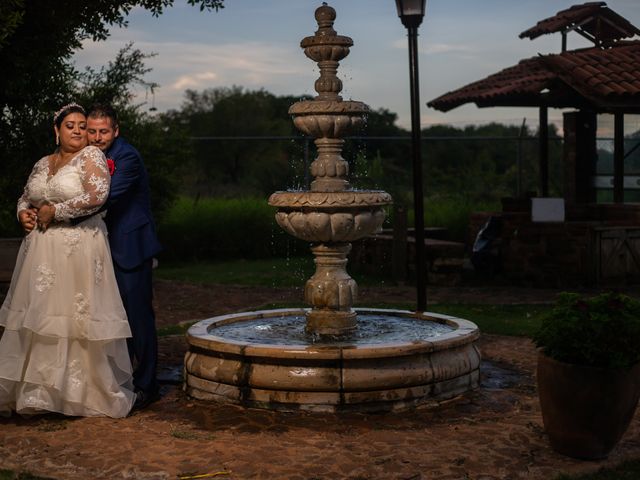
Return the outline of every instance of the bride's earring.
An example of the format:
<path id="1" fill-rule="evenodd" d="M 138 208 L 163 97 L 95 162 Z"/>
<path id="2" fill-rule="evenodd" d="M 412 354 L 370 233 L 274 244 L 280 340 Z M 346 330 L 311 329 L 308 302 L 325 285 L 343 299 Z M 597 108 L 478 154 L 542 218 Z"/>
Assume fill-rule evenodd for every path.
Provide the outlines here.
<path id="1" fill-rule="evenodd" d="M 60 135 L 56 134 L 56 145 L 59 145 L 60 144 L 59 140 L 59 136 Z"/>

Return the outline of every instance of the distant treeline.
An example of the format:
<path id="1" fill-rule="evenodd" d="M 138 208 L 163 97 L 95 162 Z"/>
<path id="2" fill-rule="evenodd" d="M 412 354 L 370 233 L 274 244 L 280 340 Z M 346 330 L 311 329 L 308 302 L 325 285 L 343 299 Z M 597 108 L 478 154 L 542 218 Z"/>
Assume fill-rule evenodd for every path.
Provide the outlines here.
<path id="1" fill-rule="evenodd" d="M 179 109 L 152 115 L 133 100 L 132 87 L 137 84 L 153 89 L 155 85 L 144 82 L 146 55 L 129 45 L 120 51 L 115 60 L 101 70 L 71 71 L 54 86 L 61 91 L 57 105 L 70 98 L 87 105 L 97 101 L 114 104 L 121 113 L 121 133 L 140 150 L 151 177 L 154 214 L 162 226 L 177 197 L 193 199 L 194 204 L 203 199 L 267 198 L 273 191 L 292 188 L 303 188 L 309 180 L 308 165 L 315 157 L 315 145 L 296 130 L 288 113 L 289 106 L 302 99 L 294 96 L 277 96 L 264 90 L 249 91 L 237 86 L 185 92 L 185 100 Z M 537 189 L 537 151 L 536 132 L 513 126 L 491 124 L 465 127 L 432 126 L 423 130 L 423 155 L 424 189 L 428 204 L 469 205 L 498 202 L 499 198 Z M 412 198 L 411 133 L 397 125 L 397 115 L 384 108 L 369 112 L 363 129 L 346 140 L 342 155 L 350 164 L 350 181 L 354 187 L 384 189 L 411 212 Z M 0 236 L 12 236 L 21 234 L 15 218 L 15 204 L 34 162 L 54 149 L 50 112 L 54 98 L 19 109 L 17 96 L 12 108 L 3 112 L 5 125 L 14 125 L 0 137 Z M 561 184 L 559 172 L 561 145 L 552 126 L 550 143 L 551 189 L 557 192 Z"/>
<path id="2" fill-rule="evenodd" d="M 214 89 L 201 92 L 187 91 L 183 108 L 165 115 L 167 128 L 177 125 L 189 132 L 192 155 L 182 162 L 181 193 L 195 196 L 220 197 L 243 195 L 267 195 L 276 190 L 302 187 L 308 179 L 306 168 L 315 155 L 315 146 L 296 130 L 287 112 L 292 103 L 301 99 L 289 96 L 276 96 L 264 91 L 244 91 L 240 86 L 227 89 Z M 493 124 L 460 128 L 448 126 L 432 126 L 423 130 L 423 153 L 425 189 L 428 196 L 453 194 L 471 199 L 494 199 L 536 189 L 538 145 L 535 133 L 521 127 Z M 397 125 L 397 115 L 384 108 L 369 113 L 364 129 L 346 141 L 342 156 L 350 163 L 351 183 L 358 188 L 382 188 L 403 198 L 410 195 L 412 181 L 410 132 Z M 549 146 L 552 169 L 558 170 L 561 145 L 552 124 Z M 556 182 L 551 188 L 559 188 L 561 182 Z M 554 173 L 552 183 L 558 179 Z"/>

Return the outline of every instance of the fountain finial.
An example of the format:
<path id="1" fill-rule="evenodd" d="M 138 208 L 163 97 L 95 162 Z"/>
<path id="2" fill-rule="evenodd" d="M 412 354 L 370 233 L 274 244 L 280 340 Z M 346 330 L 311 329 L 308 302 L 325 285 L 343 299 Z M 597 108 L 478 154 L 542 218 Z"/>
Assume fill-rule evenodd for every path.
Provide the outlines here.
<path id="1" fill-rule="evenodd" d="M 320 70 L 320 76 L 316 81 L 314 86 L 318 95 L 315 100 L 342 101 L 339 93 L 342 89 L 342 82 L 337 76 L 338 63 L 349 54 L 349 47 L 353 46 L 353 40 L 349 37 L 338 35 L 333 26 L 336 16 L 335 10 L 323 1 L 323 5 L 316 9 L 315 17 L 319 27 L 314 36 L 306 37 L 300 43 L 307 57 L 317 62 Z"/>
<path id="2" fill-rule="evenodd" d="M 316 9 L 315 14 L 315 18 L 318 24 L 319 28 L 316 32 L 316 35 L 336 35 L 336 31 L 332 28 L 334 22 L 336 18 L 336 11 L 325 2 L 323 2 L 321 6 Z"/>

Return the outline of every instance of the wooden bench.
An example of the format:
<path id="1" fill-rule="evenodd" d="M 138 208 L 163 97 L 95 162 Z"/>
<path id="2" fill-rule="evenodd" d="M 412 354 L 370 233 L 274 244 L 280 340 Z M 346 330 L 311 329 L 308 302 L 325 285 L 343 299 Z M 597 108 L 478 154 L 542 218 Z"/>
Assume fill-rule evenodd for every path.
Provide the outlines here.
<path id="1" fill-rule="evenodd" d="M 450 241 L 431 238 L 425 238 L 425 255 L 427 284 L 453 286 L 460 283 L 462 279 L 463 267 L 466 247 L 464 243 Z M 391 275 L 394 271 L 393 246 L 394 242 L 393 235 L 385 234 L 380 234 L 367 237 L 352 244 L 353 249 L 350 258 L 348 268 L 374 274 Z M 407 264 L 405 270 L 415 276 L 415 237 L 409 236 L 406 240 L 406 253 L 403 257 Z"/>

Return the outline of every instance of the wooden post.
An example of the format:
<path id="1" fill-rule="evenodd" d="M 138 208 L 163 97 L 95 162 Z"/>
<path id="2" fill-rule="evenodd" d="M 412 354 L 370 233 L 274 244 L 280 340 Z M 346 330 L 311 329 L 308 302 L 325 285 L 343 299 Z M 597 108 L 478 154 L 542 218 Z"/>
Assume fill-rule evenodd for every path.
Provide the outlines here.
<path id="1" fill-rule="evenodd" d="M 564 181 L 564 196 L 566 204 L 575 204 L 594 203 L 596 199 L 596 191 L 593 185 L 593 178 L 595 174 L 596 152 L 596 132 L 597 118 L 595 113 L 581 110 L 576 112 L 567 112 L 563 113 L 564 123 L 564 149 L 563 153 Z"/>
<path id="2" fill-rule="evenodd" d="M 539 179 L 540 183 L 539 192 L 542 197 L 548 197 L 549 193 L 548 188 L 548 115 L 547 106 L 540 106 L 539 111 Z"/>

